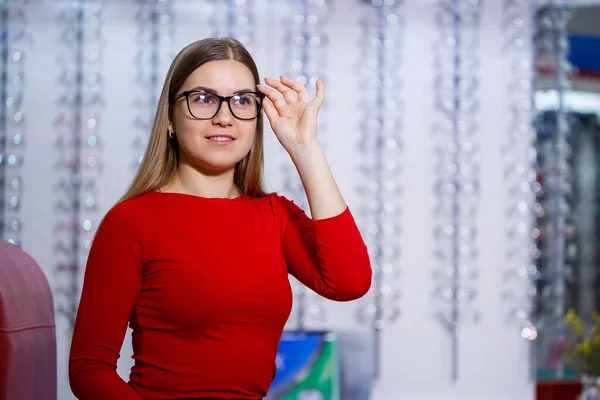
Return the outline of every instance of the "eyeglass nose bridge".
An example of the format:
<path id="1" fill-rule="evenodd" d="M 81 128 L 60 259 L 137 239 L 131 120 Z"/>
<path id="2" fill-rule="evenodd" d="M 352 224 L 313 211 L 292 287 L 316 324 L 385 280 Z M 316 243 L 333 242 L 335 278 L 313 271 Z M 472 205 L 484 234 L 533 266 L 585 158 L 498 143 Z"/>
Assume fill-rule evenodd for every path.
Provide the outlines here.
<path id="1" fill-rule="evenodd" d="M 227 96 L 221 96 L 214 94 L 212 95 L 216 96 L 219 100 L 219 104 L 215 113 L 210 119 L 213 119 L 219 115 L 221 109 L 224 102 L 227 103 L 230 115 L 234 118 L 238 118 L 233 111 L 232 107 L 231 106 L 231 99 L 236 96 L 235 95 Z"/>

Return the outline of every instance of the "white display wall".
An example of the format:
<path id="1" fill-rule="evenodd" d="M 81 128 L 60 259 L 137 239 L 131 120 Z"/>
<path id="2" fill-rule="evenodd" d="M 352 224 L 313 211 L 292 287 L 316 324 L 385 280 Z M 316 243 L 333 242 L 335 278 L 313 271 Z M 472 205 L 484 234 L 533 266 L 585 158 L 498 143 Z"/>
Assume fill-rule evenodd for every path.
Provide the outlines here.
<path id="1" fill-rule="evenodd" d="M 397 17 L 397 39 L 387 54 L 385 76 L 394 84 L 395 108 L 389 107 L 386 119 L 393 114 L 398 150 L 383 149 L 385 157 L 395 156 L 392 180 L 402 188 L 389 200 L 398 206 L 392 214 L 399 233 L 386 236 L 387 243 L 398 247 L 392 262 L 398 277 L 383 283 L 398 291 L 397 299 L 384 305 L 399 308 L 398 319 L 386 321 L 379 336 L 381 369 L 371 398 L 377 400 L 416 399 L 533 399 L 533 389 L 528 341 L 521 338 L 522 323 L 508 317 L 513 305 L 503 297 L 507 289 L 523 296 L 526 286 L 505 279 L 506 270 L 527 262 L 526 258 L 509 260 L 507 253 L 521 239 L 523 249 L 528 247 L 527 235 L 511 239 L 507 235 L 518 222 L 508 212 L 519 201 L 510 191 L 510 173 L 520 165 L 527 166 L 528 134 L 506 151 L 517 117 L 509 111 L 517 102 L 521 121 L 530 119 L 526 88 L 510 86 L 511 82 L 529 80 L 527 66 L 515 69 L 514 61 L 531 59 L 528 29 L 530 14 L 524 1 L 508 17 L 506 1 L 482 1 L 479 24 L 469 32 L 458 26 L 459 37 L 478 37 L 479 44 L 470 51 L 479 62 L 461 67 L 460 73 L 474 78 L 479 84 L 467 94 L 478 105 L 461 116 L 474 127 L 472 142 L 476 149 L 468 163 L 476 188 L 468 203 L 476 211 L 471 222 L 476 233 L 462 250 L 478 253 L 469 266 L 474 277 L 463 282 L 469 295 L 474 288 L 472 303 L 460 309 L 461 323 L 456 335 L 458 345 L 453 353 L 451 334 L 435 315 L 448 304 L 435 295 L 437 281 L 433 273 L 445 270 L 435 253 L 443 245 L 435 236 L 436 229 L 445 226 L 436 212 L 436 180 L 448 165 L 435 149 L 439 139 L 433 128 L 445 122 L 435 108 L 445 89 L 435 80 L 445 73 L 435 66 L 441 40 L 437 17 L 440 5 L 434 1 L 405 1 L 389 12 Z M 65 2 L 36 0 L 24 6 L 29 40 L 23 49 L 25 74 L 22 110 L 24 117 L 20 240 L 24 249 L 38 261 L 56 292 L 58 306 L 66 301 L 58 291 L 65 274 L 57 272 L 57 201 L 57 162 L 66 150 L 56 147 L 57 117 L 65 107 L 57 103 L 65 90 L 59 80 L 65 66 L 59 38 L 66 25 L 58 16 Z M 334 175 L 367 240 L 371 242 L 369 217 L 360 210 L 370 206 L 359 188 L 371 179 L 360 172 L 369 156 L 359 149 L 368 141 L 363 124 L 380 105 L 372 102 L 373 83 L 365 77 L 366 46 L 361 43 L 363 18 L 377 14 L 377 7 L 362 1 L 338 0 L 323 3 L 325 11 L 315 16 L 322 40 L 311 52 L 317 61 L 314 74 L 325 77 L 326 105 L 323 111 L 321 136 Z M 91 195 L 98 209 L 82 212 L 81 217 L 90 221 L 90 230 L 81 232 L 81 247 L 90 238 L 99 220 L 121 195 L 131 179 L 140 151 L 131 145 L 145 131 L 133 121 L 140 115 L 139 98 L 153 99 L 153 89 L 135 83 L 146 66 L 138 54 L 142 44 L 136 37 L 141 27 L 135 16 L 141 5 L 135 1 L 106 1 L 97 20 L 101 55 L 93 65 L 104 81 L 98 90 L 104 102 L 92 107 L 98 122 L 92 129 L 99 140 L 93 151 L 99 166 L 83 172 L 96 185 Z M 161 34 L 165 43 L 172 36 L 171 48 L 161 50 L 156 67 L 162 78 L 172 56 L 189 42 L 212 35 L 228 35 L 227 26 L 215 24 L 229 7 L 237 10 L 236 18 L 250 14 L 249 27 L 237 26 L 234 31 L 253 34 L 251 48 L 262 77 L 289 74 L 291 43 L 285 41 L 291 9 L 301 1 L 268 0 L 219 2 L 215 1 L 177 0 L 170 3 L 171 20 L 163 20 Z M 321 308 L 322 319 L 307 317 L 305 329 L 354 330 L 371 334 L 374 324 L 357 318 L 364 306 L 376 300 L 377 284 L 369 295 L 358 301 L 345 304 L 307 298 Z M 286 185 L 292 165 L 267 126 L 266 137 L 266 176 L 269 189 L 295 195 Z M 57 313 L 59 399 L 72 399 L 67 376 L 67 360 L 70 336 L 69 318 Z M 126 335 L 118 372 L 127 380 L 132 350 Z M 515 41 L 514 17 L 522 17 L 522 41 Z M 298 327 L 293 318 L 288 327 Z M 525 91 L 518 99 L 518 90 Z"/>

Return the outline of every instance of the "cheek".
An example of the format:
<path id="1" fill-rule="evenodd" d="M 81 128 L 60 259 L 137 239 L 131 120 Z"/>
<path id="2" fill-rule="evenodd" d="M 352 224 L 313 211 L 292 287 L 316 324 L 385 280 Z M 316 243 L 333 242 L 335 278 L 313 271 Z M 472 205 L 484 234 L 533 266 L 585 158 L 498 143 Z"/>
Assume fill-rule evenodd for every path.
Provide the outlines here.
<path id="1" fill-rule="evenodd" d="M 210 121 L 206 121 L 196 120 L 187 118 L 183 118 L 176 121 L 176 125 L 174 128 L 183 135 L 190 136 L 199 136 L 204 135 L 204 133 L 210 130 Z"/>
<path id="2" fill-rule="evenodd" d="M 197 123 L 201 121 L 184 121 L 178 121 L 178 124 L 174 127 L 179 145 L 185 152 L 191 152 L 193 153 L 201 149 L 205 143 L 204 134 L 206 132 L 206 128 L 203 123 Z"/>
<path id="3" fill-rule="evenodd" d="M 185 113 L 183 113 L 183 108 L 179 105 L 174 105 L 170 110 L 169 115 L 170 121 L 172 125 L 173 131 L 177 133 L 179 131 L 184 131 L 189 128 L 185 125 L 188 125 L 188 118 L 185 117 Z"/>

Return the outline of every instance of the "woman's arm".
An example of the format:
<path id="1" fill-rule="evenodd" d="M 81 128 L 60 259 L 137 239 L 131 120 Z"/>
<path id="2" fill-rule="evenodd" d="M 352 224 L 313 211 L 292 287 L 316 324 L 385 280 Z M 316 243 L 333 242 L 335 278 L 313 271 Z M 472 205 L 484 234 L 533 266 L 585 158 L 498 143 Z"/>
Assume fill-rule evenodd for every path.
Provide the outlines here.
<path id="1" fill-rule="evenodd" d="M 82 293 L 73 335 L 69 360 L 69 377 L 71 389 L 76 397 L 82 400 L 109 399 L 140 400 L 141 398 L 117 373 L 117 361 L 130 317 L 141 288 L 141 263 L 142 251 L 141 232 L 133 222 L 131 213 L 138 210 L 130 210 L 127 203 L 122 203 L 114 208 L 108 213 L 99 227 L 90 251 L 85 273 Z"/>
<path id="2" fill-rule="evenodd" d="M 339 214 L 347 207 L 330 170 L 324 153 L 318 141 L 317 128 L 318 113 L 324 101 L 324 87 L 321 79 L 316 80 L 316 94 L 314 99 L 310 102 L 307 89 L 296 81 L 282 76 L 279 80 L 266 78 L 265 82 L 273 88 L 258 85 L 259 90 L 267 96 L 262 105 L 272 128 L 281 144 L 289 154 L 299 173 L 306 192 L 313 219 L 321 219 L 331 217 Z"/>
<path id="3" fill-rule="evenodd" d="M 361 297 L 369 290 L 372 276 L 368 252 L 360 233 L 335 181 L 317 137 L 317 116 L 324 99 L 323 82 L 318 78 L 315 98 L 309 102 L 307 89 L 294 80 L 282 76 L 280 81 L 269 79 L 264 81 L 275 89 L 259 86 L 259 90 L 265 94 L 264 109 L 277 138 L 289 154 L 297 169 L 306 192 L 313 220 L 294 204 L 286 200 L 282 202 L 286 222 L 283 239 L 284 253 L 290 272 L 304 284 L 318 293 L 333 300 L 346 301 Z"/>

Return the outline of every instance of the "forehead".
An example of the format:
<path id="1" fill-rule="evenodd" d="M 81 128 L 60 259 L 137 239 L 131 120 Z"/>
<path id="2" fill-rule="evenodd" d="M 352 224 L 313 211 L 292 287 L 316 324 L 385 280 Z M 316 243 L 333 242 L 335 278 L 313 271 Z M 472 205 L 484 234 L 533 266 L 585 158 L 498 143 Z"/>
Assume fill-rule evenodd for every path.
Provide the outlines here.
<path id="1" fill-rule="evenodd" d="M 255 83 L 254 78 L 250 70 L 243 63 L 233 60 L 221 60 L 217 61 L 211 61 L 204 64 L 192 72 L 184 82 L 183 87 L 184 90 L 189 90 L 195 87 L 200 86 L 210 88 L 214 90 L 219 94 L 224 95 L 230 94 L 243 89 L 255 90 Z"/>

